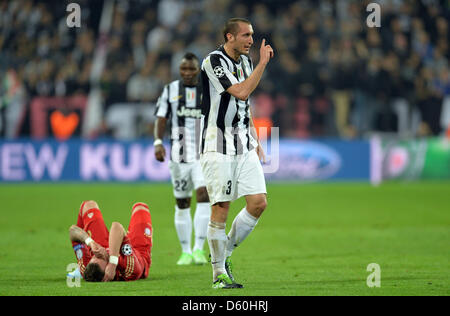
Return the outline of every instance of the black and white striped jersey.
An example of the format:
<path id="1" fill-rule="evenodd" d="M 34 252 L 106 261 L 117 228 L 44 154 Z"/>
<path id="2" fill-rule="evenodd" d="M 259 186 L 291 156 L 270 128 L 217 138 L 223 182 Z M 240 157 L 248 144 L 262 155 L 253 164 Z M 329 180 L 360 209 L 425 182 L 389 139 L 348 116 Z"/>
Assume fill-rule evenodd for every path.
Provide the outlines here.
<path id="1" fill-rule="evenodd" d="M 245 153 L 257 147 L 257 142 L 252 136 L 250 132 L 250 121 L 251 117 L 249 100 L 242 101 L 225 91 L 231 86 L 244 81 L 253 72 L 253 67 L 251 59 L 245 55 L 241 55 L 238 62 L 229 57 L 222 46 L 211 53 L 202 61 L 201 74 L 203 90 L 202 107 L 202 120 L 201 124 L 202 136 L 200 151 L 202 153 L 211 151 L 229 155 L 237 155 Z"/>
<path id="2" fill-rule="evenodd" d="M 175 162 L 192 162 L 199 159 L 199 149 L 200 143 L 199 139 L 200 133 L 200 126 L 201 110 L 200 103 L 202 94 L 200 83 L 196 86 L 188 86 L 183 84 L 181 80 L 176 80 L 166 85 L 163 90 L 162 95 L 158 98 L 155 114 L 158 117 L 164 117 L 168 119 L 170 123 L 171 155 L 171 160 Z"/>

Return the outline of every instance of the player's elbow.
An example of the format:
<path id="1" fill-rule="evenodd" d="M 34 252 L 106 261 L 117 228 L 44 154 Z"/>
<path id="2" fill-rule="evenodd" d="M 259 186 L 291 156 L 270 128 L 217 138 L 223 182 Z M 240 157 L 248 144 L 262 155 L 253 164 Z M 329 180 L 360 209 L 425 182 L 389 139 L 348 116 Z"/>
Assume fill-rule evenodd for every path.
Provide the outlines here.
<path id="1" fill-rule="evenodd" d="M 237 98 L 243 101 L 245 101 L 249 98 L 249 94 L 247 93 L 241 93 Z"/>
<path id="2" fill-rule="evenodd" d="M 123 230 L 123 225 L 121 223 L 117 222 L 113 222 L 111 226 L 111 230 L 113 229 L 117 229 L 122 228 Z"/>
<path id="3" fill-rule="evenodd" d="M 77 231 L 75 230 L 79 227 L 75 225 L 71 225 L 69 228 L 69 233 L 71 234 L 75 231 Z"/>
<path id="4" fill-rule="evenodd" d="M 239 89 L 236 93 L 235 97 L 243 101 L 245 101 L 249 98 L 250 92 L 245 89 Z"/>
<path id="5" fill-rule="evenodd" d="M 250 92 L 242 84 L 235 84 L 228 89 L 227 92 L 234 96 L 236 98 L 240 100 L 245 101 L 249 98 Z"/>
<path id="6" fill-rule="evenodd" d="M 111 226 L 111 233 L 113 230 L 121 233 L 123 232 L 123 235 L 125 235 L 125 230 L 122 224 L 118 222 L 113 222 Z"/>

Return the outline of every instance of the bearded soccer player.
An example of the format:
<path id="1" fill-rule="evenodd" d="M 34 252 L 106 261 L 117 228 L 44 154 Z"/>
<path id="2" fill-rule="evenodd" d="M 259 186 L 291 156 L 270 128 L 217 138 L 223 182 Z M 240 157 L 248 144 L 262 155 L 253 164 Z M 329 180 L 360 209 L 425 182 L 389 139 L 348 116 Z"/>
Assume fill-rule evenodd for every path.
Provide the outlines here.
<path id="1" fill-rule="evenodd" d="M 263 39 L 259 50 L 260 56 L 258 64 L 255 68 L 248 54 L 253 43 L 253 28 L 248 20 L 240 18 L 229 19 L 223 30 L 224 44 L 205 58 L 202 64 L 202 82 L 203 88 L 202 111 L 202 135 L 200 160 L 205 179 L 212 209 L 207 235 L 213 271 L 213 288 L 239 288 L 244 287 L 235 281 L 231 268 L 231 255 L 234 249 L 243 242 L 253 230 L 267 205 L 265 180 L 260 160 L 265 160 L 264 153 L 253 126 L 249 101 L 249 96 L 257 86 L 269 61 L 274 55 L 272 47 Z M 245 196 L 246 205 L 234 219 L 229 234 L 224 233 L 231 201 Z"/>
<path id="2" fill-rule="evenodd" d="M 197 129 L 201 115 L 200 103 L 201 99 L 201 89 L 198 79 L 200 68 L 198 57 L 191 53 L 186 53 L 182 59 L 179 68 L 181 80 L 176 80 L 166 85 L 157 103 L 156 114 L 157 118 L 154 130 L 154 136 L 155 158 L 162 163 L 166 155 L 162 140 L 168 121 L 170 125 L 171 152 L 169 166 L 173 188 L 173 193 L 176 200 L 174 221 L 182 252 L 177 262 L 178 265 L 203 264 L 207 263 L 204 246 L 211 209 L 205 183 L 198 156 L 199 139 Z M 192 190 L 196 190 L 197 203 L 193 221 L 190 213 Z M 195 243 L 192 250 L 191 245 L 192 230 L 194 230 Z"/>
<path id="3" fill-rule="evenodd" d="M 98 204 L 94 201 L 84 201 L 81 206 L 78 215 L 77 224 L 70 227 L 69 232 L 72 245 L 76 255 L 80 272 L 84 279 L 91 282 L 130 281 L 147 278 L 151 264 L 152 235 L 153 231 L 149 207 L 144 203 L 134 203 L 131 212 L 131 218 L 127 233 L 121 223 L 113 222 L 109 232 L 105 224 Z"/>

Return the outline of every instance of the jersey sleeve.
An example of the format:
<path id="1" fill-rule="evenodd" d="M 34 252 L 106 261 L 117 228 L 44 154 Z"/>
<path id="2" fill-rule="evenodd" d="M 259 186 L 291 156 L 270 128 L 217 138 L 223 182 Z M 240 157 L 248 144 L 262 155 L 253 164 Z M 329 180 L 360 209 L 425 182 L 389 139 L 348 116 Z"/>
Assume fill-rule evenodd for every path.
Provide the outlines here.
<path id="1" fill-rule="evenodd" d="M 77 259 L 77 263 L 81 274 L 83 277 L 86 267 L 90 261 L 92 257 L 92 252 L 91 254 L 90 248 L 83 243 L 74 243 L 73 241 L 73 249 L 75 253 Z"/>
<path id="2" fill-rule="evenodd" d="M 233 85 L 238 83 L 237 79 L 231 72 L 228 68 L 226 61 L 217 54 L 210 54 L 203 62 L 202 69 L 206 74 L 209 80 L 215 88 L 219 94 L 221 94 Z"/>
<path id="3" fill-rule="evenodd" d="M 164 88 L 162 93 L 160 97 L 159 97 L 156 105 L 155 116 L 159 117 L 168 118 L 170 117 L 171 113 L 171 108 L 169 100 L 169 85 L 166 85 Z"/>
<path id="4" fill-rule="evenodd" d="M 144 272 L 144 266 L 141 259 L 139 255 L 131 244 L 129 238 L 126 236 L 121 246 L 119 259 L 118 264 L 116 270 L 116 275 L 115 279 L 121 281 L 130 281 L 137 280 L 141 278 Z"/>

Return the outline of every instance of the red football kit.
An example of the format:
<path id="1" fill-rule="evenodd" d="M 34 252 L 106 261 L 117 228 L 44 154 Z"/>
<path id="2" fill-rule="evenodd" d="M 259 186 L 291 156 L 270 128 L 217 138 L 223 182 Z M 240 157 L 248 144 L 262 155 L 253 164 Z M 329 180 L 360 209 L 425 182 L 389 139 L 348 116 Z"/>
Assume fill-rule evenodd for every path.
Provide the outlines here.
<path id="1" fill-rule="evenodd" d="M 153 233 L 150 213 L 144 210 L 139 210 L 132 214 L 129 226 L 128 231 L 121 245 L 119 259 L 114 280 L 119 281 L 129 281 L 147 278 L 151 264 L 152 233 Z M 78 215 L 77 226 L 81 228 L 87 232 L 93 240 L 103 247 L 109 252 L 109 232 L 104 222 L 101 211 L 96 208 L 90 209 L 82 217 L 83 202 Z M 83 243 L 72 242 L 77 259 L 81 274 L 84 276 L 84 272 L 87 265 L 93 256 L 93 254 L 88 246 Z M 139 203 L 134 205 L 133 211 L 138 205 L 148 207 L 144 204 Z"/>

